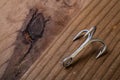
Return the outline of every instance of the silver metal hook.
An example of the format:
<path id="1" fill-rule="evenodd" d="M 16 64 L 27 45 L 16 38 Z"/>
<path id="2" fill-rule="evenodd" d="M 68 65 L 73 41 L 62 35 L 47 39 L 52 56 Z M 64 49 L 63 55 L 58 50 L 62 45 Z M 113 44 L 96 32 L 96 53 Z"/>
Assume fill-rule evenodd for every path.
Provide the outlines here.
<path id="1" fill-rule="evenodd" d="M 73 62 L 73 58 L 77 56 L 82 49 L 83 49 L 88 45 L 93 42 L 99 42 L 103 44 L 103 47 L 102 48 L 96 57 L 97 58 L 99 58 L 105 51 L 107 47 L 103 41 L 99 39 L 94 39 L 93 36 L 96 30 L 96 27 L 93 27 L 89 30 L 83 30 L 78 33 L 73 39 L 73 41 L 78 40 L 76 39 L 80 38 L 83 34 L 85 38 L 86 37 L 88 38 L 83 42 L 85 43 L 82 43 L 80 47 L 74 52 L 72 52 L 74 53 L 64 59 L 63 62 L 63 66 L 66 67 L 70 66 Z M 84 34 L 84 33 L 85 33 L 86 34 Z"/>

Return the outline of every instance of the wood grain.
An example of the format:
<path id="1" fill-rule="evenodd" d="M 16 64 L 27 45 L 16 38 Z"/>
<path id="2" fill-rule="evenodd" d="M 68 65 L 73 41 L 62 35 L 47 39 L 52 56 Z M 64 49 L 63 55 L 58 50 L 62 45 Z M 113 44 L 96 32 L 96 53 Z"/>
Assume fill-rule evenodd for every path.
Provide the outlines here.
<path id="1" fill-rule="evenodd" d="M 85 0 L 89 2 L 82 4 L 80 3 L 84 3 L 84 0 L 74 0 L 76 1 L 63 0 L 59 1 L 59 0 L 36 0 L 23 0 L 25 1 L 17 0 L 18 1 L 14 0 L 9 1 L 5 0 L 1 0 L 0 3 L 0 9 L 1 7 L 0 13 L 1 11 L 0 16 L 1 18 L 0 25 L 5 27 L 1 27 L 1 32 L 0 37 L 1 35 L 0 42 L 1 49 L 0 47 L 0 78 L 2 77 L 3 80 L 16 80 L 20 78 L 34 62 L 43 52 L 50 44 L 55 38 L 66 26 L 70 19 L 76 15 L 78 11 L 82 11 L 85 7 L 91 0 Z M 48 23 L 46 24 L 46 28 L 44 32 L 43 37 L 37 41 L 35 45 L 28 55 L 26 56 L 24 60 L 22 60 L 22 63 L 18 64 L 20 58 L 25 55 L 25 53 L 28 49 L 28 45 L 23 44 L 22 41 L 23 37 L 21 34 L 21 32 L 25 27 L 29 21 L 29 19 L 26 19 L 26 16 L 31 8 L 36 8 L 44 15 L 47 20 L 48 16 L 50 19 Z"/>
<path id="2" fill-rule="evenodd" d="M 56 40 L 54 40 L 53 45 L 44 52 L 45 55 L 39 57 L 39 58 L 24 75 L 21 79 L 22 80 L 67 80 L 82 80 L 80 79 L 86 80 L 90 80 L 88 79 L 95 80 L 99 80 L 104 79 L 102 80 L 107 80 L 111 79 L 113 80 L 115 79 L 111 77 L 115 77 L 115 75 L 117 79 L 120 73 L 117 71 L 117 67 L 118 69 L 120 64 L 119 62 L 119 58 L 120 50 L 119 51 L 120 45 L 120 32 L 120 7 L 119 9 L 120 1 L 118 0 L 95 0 L 89 3 L 91 4 L 86 7 L 82 12 L 77 15 L 77 19 L 75 16 L 75 21 L 69 22 L 67 26 L 68 26 L 68 29 L 64 29 L 58 37 L 58 39 Z M 80 42 L 77 42 L 73 43 L 72 40 L 75 34 L 81 30 L 90 27 L 96 25 L 97 25 L 97 31 L 95 35 L 95 37 L 99 37 L 99 38 L 103 39 L 108 46 L 108 49 L 107 54 L 96 60 L 95 58 L 95 54 L 92 54 L 93 52 L 97 54 L 98 50 L 92 51 L 95 49 L 92 49 L 94 46 L 92 48 L 86 49 L 81 53 L 79 54 L 87 54 L 87 55 L 83 56 L 81 56 L 80 60 L 74 65 L 67 69 L 64 69 L 61 62 L 66 56 L 71 54 L 79 45 Z M 92 55 L 88 55 L 89 52 Z M 115 74 L 114 75 L 114 76 L 111 75 Z"/>
<path id="3" fill-rule="evenodd" d="M 17 79 L 24 80 L 120 80 L 120 25 L 120 1 L 118 0 L 23 0 L 25 1 L 17 0 L 19 1 L 13 0 L 9 1 L 5 0 L 1 0 L 0 7 L 0 15 L 1 19 L 0 24 L 1 26 L 5 26 L 0 28 L 1 33 L 0 36 L 0 78 L 4 74 L 9 72 L 4 72 L 9 68 L 9 64 L 13 55 L 17 52 L 19 51 L 15 51 L 15 47 L 18 47 L 15 42 L 20 41 L 17 38 L 19 34 L 17 31 L 21 29 L 30 8 L 34 7 L 38 8 L 40 12 L 44 14 L 46 18 L 50 16 L 51 18 L 50 22 L 47 23 L 46 27 L 45 32 L 43 35 L 44 37 L 37 42 L 34 47 L 31 51 L 29 55 L 23 62 L 24 65 L 21 66 L 21 72 L 20 76 L 15 78 L 17 80 Z M 102 39 L 106 44 L 108 46 L 106 54 L 100 57 L 99 59 L 95 59 L 95 57 L 99 51 L 99 44 L 96 43 L 89 46 L 80 53 L 80 59 L 74 64 L 68 68 L 67 69 L 62 66 L 62 60 L 66 57 L 68 56 L 78 48 L 83 41 L 84 40 L 79 40 L 75 42 L 72 42 L 73 37 L 81 30 L 84 29 L 88 29 L 92 27 L 93 26 L 97 26 L 97 29 L 95 34 L 94 37 Z M 22 50 L 20 54 L 26 50 L 25 46 L 17 50 Z M 10 79 L 8 75 L 8 80 L 12 80 L 12 78 Z M 14 7 L 17 5 L 19 7 Z M 7 13 L 12 13 L 10 14 Z"/>

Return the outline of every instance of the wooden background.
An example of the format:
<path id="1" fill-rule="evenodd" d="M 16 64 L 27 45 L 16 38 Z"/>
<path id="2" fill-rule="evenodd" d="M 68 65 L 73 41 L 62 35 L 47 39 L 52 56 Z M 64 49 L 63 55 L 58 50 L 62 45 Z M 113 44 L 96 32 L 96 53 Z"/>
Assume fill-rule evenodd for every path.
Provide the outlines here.
<path id="1" fill-rule="evenodd" d="M 22 0 L 0 0 L 0 78 L 4 80 L 19 80 L 17 79 L 24 80 L 120 80 L 120 24 L 120 0 Z M 28 56 L 24 59 L 23 63 L 17 66 L 13 65 L 17 63 L 16 59 L 21 56 L 24 51 L 26 51 L 27 46 L 25 45 L 24 44 L 21 48 L 16 42 L 20 43 L 19 34 L 23 24 L 26 19 L 26 16 L 29 12 L 30 8 L 32 8 L 34 7 L 38 8 L 40 12 L 44 14 L 45 18 L 50 17 L 50 20 L 46 25 L 44 36 L 36 43 Z M 83 41 L 79 40 L 75 42 L 72 41 L 73 37 L 81 30 L 84 29 L 88 29 L 92 27 L 93 26 L 97 26 L 97 30 L 94 36 L 98 38 L 103 39 L 107 46 L 108 46 L 107 53 L 98 59 L 95 59 L 95 57 L 99 51 L 99 47 L 101 47 L 95 44 L 91 45 L 80 53 L 80 58 L 78 62 L 70 67 L 66 69 L 62 66 L 62 60 L 73 52 L 82 42 Z M 13 70 L 16 70 L 16 66 L 19 73 L 17 77 Z M 14 57 L 17 53 L 18 56 Z M 12 70 L 14 72 L 11 74 Z M 15 49 L 18 48 L 18 51 Z"/>

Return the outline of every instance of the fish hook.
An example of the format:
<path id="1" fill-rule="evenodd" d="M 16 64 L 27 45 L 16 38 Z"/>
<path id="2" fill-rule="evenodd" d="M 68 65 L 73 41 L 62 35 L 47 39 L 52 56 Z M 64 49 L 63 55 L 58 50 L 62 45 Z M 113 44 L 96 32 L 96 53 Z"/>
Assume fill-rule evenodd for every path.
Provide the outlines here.
<path id="1" fill-rule="evenodd" d="M 77 56 L 81 50 L 82 50 L 88 45 L 94 42 L 100 42 L 103 46 L 100 50 L 100 51 L 96 57 L 97 58 L 99 58 L 106 50 L 107 46 L 106 45 L 102 40 L 93 38 L 93 36 L 96 30 L 96 27 L 95 26 L 93 27 L 88 30 L 86 29 L 79 32 L 73 39 L 73 41 L 74 41 L 82 37 L 83 35 L 83 37 L 87 37 L 87 39 L 82 43 L 78 49 L 69 56 L 64 59 L 63 62 L 63 66 L 66 67 L 70 66 L 73 62 L 73 58 Z"/>

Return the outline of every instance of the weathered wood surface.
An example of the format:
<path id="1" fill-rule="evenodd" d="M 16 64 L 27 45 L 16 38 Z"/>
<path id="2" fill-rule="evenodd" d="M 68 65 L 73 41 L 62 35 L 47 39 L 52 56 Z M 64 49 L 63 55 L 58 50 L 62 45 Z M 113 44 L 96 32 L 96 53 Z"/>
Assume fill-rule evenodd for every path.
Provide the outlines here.
<path id="1" fill-rule="evenodd" d="M 88 7 L 77 15 L 77 18 L 76 16 L 73 22 L 72 20 L 56 39 L 53 43 L 39 58 L 31 67 L 27 72 L 21 79 L 22 80 L 55 80 L 80 80 L 82 79 L 87 80 L 91 79 L 92 80 L 98 80 L 102 79 L 107 80 L 113 79 L 114 80 L 118 79 L 120 73 L 117 72 L 119 72 L 118 69 L 120 65 L 120 49 L 119 51 L 120 45 L 120 41 L 119 43 L 120 37 L 120 23 L 120 9 L 119 4 L 120 6 L 120 1 L 118 0 L 95 0 L 91 2 L 90 1 L 90 5 L 88 5 Z M 95 35 L 95 37 L 99 37 L 99 38 L 103 39 L 108 46 L 108 50 L 107 54 L 96 60 L 95 57 L 98 51 L 92 51 L 93 49 L 95 47 L 92 47 L 92 49 L 87 49 L 80 54 L 90 53 L 89 54 L 94 52 L 95 54 L 87 55 L 81 58 L 78 63 L 68 69 L 64 69 L 61 63 L 61 61 L 68 55 L 72 53 L 75 48 L 79 46 L 79 42 L 77 42 L 73 44 L 72 39 L 80 30 L 85 28 L 89 28 L 94 25 L 97 25 L 97 31 Z"/>
<path id="2" fill-rule="evenodd" d="M 0 76 L 4 75 L 2 74 L 9 73 L 5 71 L 6 67 L 9 69 L 8 64 L 11 60 L 11 55 L 16 53 L 15 52 L 14 47 L 17 47 L 15 43 L 13 43 L 17 41 L 16 37 L 18 36 L 18 32 L 15 32 L 19 30 L 20 30 L 27 14 L 28 14 L 30 8 L 33 7 L 37 7 L 40 11 L 44 13 L 46 17 L 51 16 L 52 16 L 51 21 L 46 25 L 47 29 L 45 33 L 44 34 L 45 36 L 36 43 L 34 48 L 31 51 L 31 55 L 24 60 L 20 76 L 15 79 L 19 79 L 21 76 L 21 80 L 83 80 L 102 80 L 120 80 L 120 46 L 120 9 L 119 4 L 120 6 L 120 0 L 65 0 L 43 0 L 37 1 L 31 0 L 19 1 L 13 0 L 9 1 L 5 0 L 1 0 L 0 7 L 0 15 L 1 19 L 0 23 L 1 27 L 0 32 L 1 30 L 0 38 L 1 42 L 0 43 L 1 48 L 0 49 Z M 72 40 L 75 35 L 81 30 L 86 28 L 88 29 L 95 25 L 97 26 L 97 30 L 94 36 L 104 40 L 108 47 L 107 53 L 98 59 L 96 61 L 95 57 L 99 50 L 97 45 L 94 44 L 89 46 L 84 50 L 80 53 L 80 60 L 69 68 L 65 69 L 62 65 L 62 60 L 69 55 L 79 46 L 82 41 L 77 41 L 73 43 Z M 26 49 L 19 48 L 24 52 Z M 30 56 L 32 56 L 32 61 L 30 57 Z M 35 56 L 40 56 L 38 57 L 33 57 Z M 8 77 L 9 80 L 9 76 L 5 76 Z M 18 7 L 15 6 L 17 5 Z M 36 50 L 37 47 L 37 52 Z M 36 53 L 37 55 L 34 54 Z"/>
<path id="3" fill-rule="evenodd" d="M 1 34 L 0 35 L 0 47 L 1 45 L 0 52 L 0 78 L 7 80 L 11 80 L 15 79 L 16 80 L 20 78 L 27 70 L 32 64 L 43 52 L 60 32 L 65 28 L 67 23 L 76 15 L 78 11 L 82 11 L 85 7 L 91 0 L 85 0 L 88 2 L 84 4 L 84 5 L 80 3 L 84 3 L 84 0 L 80 1 L 80 0 L 71 1 L 65 0 L 42 0 L 23 0 L 25 1 L 17 0 L 18 1 L 14 0 L 9 1 L 5 0 L 1 0 L 0 3 L 0 17 L 1 19 L 0 23 L 1 27 L 0 30 Z M 25 54 L 27 51 L 29 47 L 29 45 L 23 43 L 23 37 L 22 32 L 23 30 L 27 25 L 30 21 L 32 13 L 29 14 L 31 15 L 26 18 L 26 17 L 29 13 L 29 10 L 32 8 L 37 8 L 39 12 L 43 14 L 46 20 L 47 19 L 49 18 L 49 20 L 45 25 L 45 29 L 42 37 L 36 42 L 31 50 L 25 58 L 21 59 Z M 38 26 L 41 23 L 37 23 Z M 78 3 L 79 1 L 79 5 Z"/>

